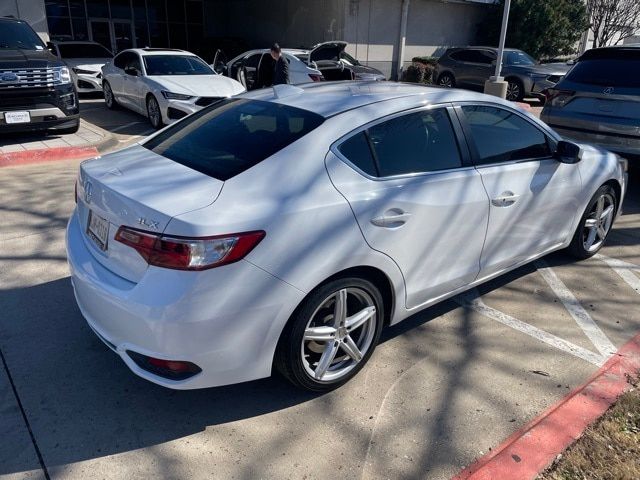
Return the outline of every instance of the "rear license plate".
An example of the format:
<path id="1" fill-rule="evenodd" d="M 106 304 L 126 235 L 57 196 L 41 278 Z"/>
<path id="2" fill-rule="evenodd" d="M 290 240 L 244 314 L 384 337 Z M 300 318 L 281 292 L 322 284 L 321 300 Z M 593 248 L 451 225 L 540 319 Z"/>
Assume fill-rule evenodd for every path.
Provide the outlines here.
<path id="1" fill-rule="evenodd" d="M 89 212 L 87 233 L 101 250 L 105 251 L 107 249 L 109 226 L 109 222 L 105 219 L 95 214 L 90 210 Z"/>
<path id="2" fill-rule="evenodd" d="M 5 121 L 7 124 L 30 123 L 30 115 L 28 111 L 14 111 L 12 112 L 5 112 L 4 115 Z"/>

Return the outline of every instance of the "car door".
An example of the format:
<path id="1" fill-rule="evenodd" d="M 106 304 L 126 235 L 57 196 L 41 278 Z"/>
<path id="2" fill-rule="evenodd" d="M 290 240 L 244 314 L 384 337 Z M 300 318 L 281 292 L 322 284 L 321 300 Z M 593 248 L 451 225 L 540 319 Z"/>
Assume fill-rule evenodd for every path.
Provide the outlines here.
<path id="1" fill-rule="evenodd" d="M 261 58 L 263 54 L 259 52 L 258 53 L 254 53 L 246 57 L 243 62 L 243 66 L 241 68 L 238 73 L 239 77 L 243 77 L 243 81 L 240 81 L 245 87 L 248 91 L 257 88 L 258 72 L 259 63 Z"/>
<path id="2" fill-rule="evenodd" d="M 106 76 L 106 80 L 108 81 L 116 100 L 116 101 L 124 105 L 128 104 L 124 94 L 124 82 L 125 74 L 124 70 L 133 53 L 126 51 L 115 56 L 111 66 L 108 66 L 109 72 Z"/>
<path id="3" fill-rule="evenodd" d="M 495 73 L 495 68 L 496 54 L 489 50 L 477 49 L 473 51 L 474 61 L 470 71 L 470 81 L 474 86 L 483 87 L 485 82 Z"/>
<path id="4" fill-rule="evenodd" d="M 141 58 L 136 52 L 132 52 L 126 65 L 123 86 L 124 94 L 130 104 L 131 108 L 143 114 L 146 114 L 146 96 L 147 90 L 145 73 L 142 64 Z"/>
<path id="5" fill-rule="evenodd" d="M 399 114 L 354 131 L 333 146 L 326 159 L 328 172 L 334 184 L 349 203 L 365 239 L 370 247 L 387 255 L 400 267 L 406 283 L 406 308 L 412 308 L 438 298 L 474 280 L 479 272 L 479 261 L 488 222 L 488 200 L 479 174 L 468 162 L 466 147 L 459 144 L 455 130 L 460 128 L 456 119 L 451 118 L 452 108 L 439 106 Z"/>
<path id="6" fill-rule="evenodd" d="M 457 108 L 477 170 L 480 174 L 490 202 L 489 226 L 481 259 L 481 276 L 491 275 L 559 246 L 570 235 L 574 217 L 579 214 L 579 195 L 581 183 L 577 165 L 564 164 L 554 158 L 555 142 L 541 126 L 514 109 L 487 104 L 465 104 Z"/>

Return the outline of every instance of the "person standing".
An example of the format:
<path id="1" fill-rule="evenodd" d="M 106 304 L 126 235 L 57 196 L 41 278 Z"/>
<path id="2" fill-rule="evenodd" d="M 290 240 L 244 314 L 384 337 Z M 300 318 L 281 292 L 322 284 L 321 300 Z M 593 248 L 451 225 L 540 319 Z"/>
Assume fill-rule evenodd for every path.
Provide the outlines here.
<path id="1" fill-rule="evenodd" d="M 288 63 L 286 59 L 282 53 L 281 49 L 278 43 L 274 43 L 270 49 L 270 53 L 275 62 L 274 68 L 273 85 L 284 84 L 289 84 L 289 72 Z"/>

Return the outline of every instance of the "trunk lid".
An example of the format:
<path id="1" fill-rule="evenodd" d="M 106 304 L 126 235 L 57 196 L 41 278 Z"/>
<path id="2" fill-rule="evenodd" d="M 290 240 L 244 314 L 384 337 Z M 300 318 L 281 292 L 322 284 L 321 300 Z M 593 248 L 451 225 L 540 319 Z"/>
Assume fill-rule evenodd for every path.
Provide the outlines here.
<path id="1" fill-rule="evenodd" d="M 343 52 L 348 44 L 342 41 L 334 41 L 330 42 L 325 42 L 317 45 L 309 52 L 309 62 L 327 60 L 331 60 L 338 61 L 342 52 Z"/>
<path id="2" fill-rule="evenodd" d="M 138 282 L 149 266 L 136 251 L 114 239 L 117 230 L 122 225 L 161 234 L 174 216 L 210 205 L 218 197 L 224 182 L 208 176 L 150 151 L 142 146 L 137 145 L 121 151 L 81 164 L 78 185 L 78 211 L 86 245 L 99 262 L 114 273 L 132 282 Z M 91 233 L 89 229 L 90 217 L 94 219 Z M 103 234 L 95 234 L 102 229 Z"/>

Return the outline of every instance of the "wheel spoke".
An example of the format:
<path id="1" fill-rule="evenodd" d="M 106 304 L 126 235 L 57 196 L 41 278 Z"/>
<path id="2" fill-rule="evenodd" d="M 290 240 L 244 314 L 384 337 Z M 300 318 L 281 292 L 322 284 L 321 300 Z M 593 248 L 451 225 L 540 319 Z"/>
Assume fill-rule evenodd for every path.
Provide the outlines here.
<path id="1" fill-rule="evenodd" d="M 336 342 L 329 342 L 326 346 L 319 361 L 314 373 L 316 379 L 321 380 L 324 376 L 331 365 L 334 359 L 339 348 L 339 344 L 336 340 Z"/>
<path id="2" fill-rule="evenodd" d="M 347 317 L 347 289 L 342 289 L 335 293 L 334 319 L 334 325 L 336 328 L 344 324 Z"/>
<path id="3" fill-rule="evenodd" d="M 340 346 L 355 362 L 360 362 L 363 356 L 361 352 L 356 344 L 351 337 L 352 336 L 347 335 L 344 339 Z"/>
<path id="4" fill-rule="evenodd" d="M 333 341 L 336 333 L 336 329 L 331 326 L 320 326 L 316 327 L 311 327 L 306 329 L 304 335 L 304 340 L 326 342 Z"/>
<path id="5" fill-rule="evenodd" d="M 604 241 L 606 237 L 606 233 L 605 229 L 601 226 L 600 225 L 597 229 L 597 234 L 601 241 Z"/>
<path id="6" fill-rule="evenodd" d="M 598 198 L 597 203 L 596 214 L 596 218 L 601 218 L 602 212 L 603 214 L 605 200 L 603 196 L 602 196 Z"/>
<path id="7" fill-rule="evenodd" d="M 584 241 L 584 246 L 586 250 L 590 250 L 596 240 L 597 228 L 593 227 L 591 228 L 590 228 L 588 236 L 585 242 Z"/>
<path id="8" fill-rule="evenodd" d="M 600 218 L 601 221 L 603 221 L 613 214 L 614 208 L 611 204 L 610 206 L 605 209 L 604 209 L 599 218 Z"/>
<path id="9" fill-rule="evenodd" d="M 598 222 L 597 219 L 590 219 L 592 218 L 585 220 L 585 227 L 590 229 L 596 227 Z"/>
<path id="10" fill-rule="evenodd" d="M 348 333 L 356 329 L 362 325 L 376 314 L 376 306 L 369 306 L 354 315 L 351 316 L 346 319 L 345 323 Z"/>

